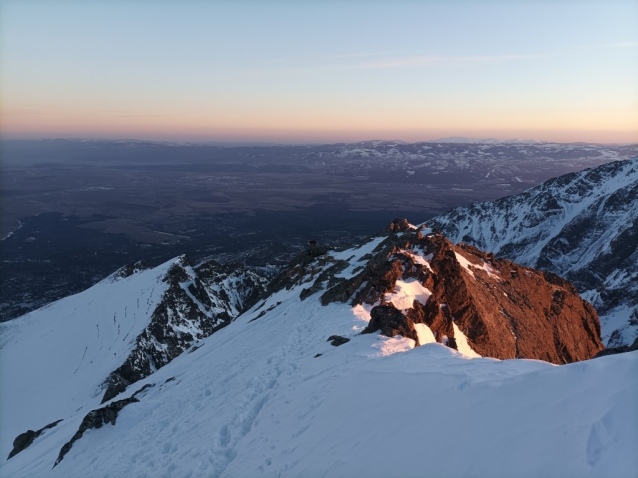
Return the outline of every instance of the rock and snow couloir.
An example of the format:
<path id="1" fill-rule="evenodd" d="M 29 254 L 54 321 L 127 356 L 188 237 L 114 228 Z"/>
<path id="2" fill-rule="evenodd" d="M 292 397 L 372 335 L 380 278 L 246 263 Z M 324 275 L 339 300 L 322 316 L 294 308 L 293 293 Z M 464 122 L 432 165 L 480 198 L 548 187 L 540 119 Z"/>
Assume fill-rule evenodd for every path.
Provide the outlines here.
<path id="1" fill-rule="evenodd" d="M 214 275 L 205 280 L 201 268 L 185 265 L 181 259 L 97 286 L 2 326 L 1 453 L 9 454 L 17 434 L 63 420 L 35 437 L 30 445 L 0 466 L 2 476 L 276 476 L 423 476 L 621 476 L 635 471 L 638 462 L 633 451 L 638 442 L 636 399 L 638 395 L 638 353 L 632 352 L 589 361 L 601 348 L 595 311 L 564 280 L 499 259 L 467 246 L 455 246 L 440 235 L 396 220 L 385 235 L 374 237 L 360 247 L 337 251 L 321 246 L 312 247 L 275 280 L 257 303 L 217 325 L 204 338 L 194 306 L 208 318 L 215 309 L 201 294 L 216 290 Z M 105 379 L 123 364 L 147 343 L 144 334 L 154 322 L 164 324 L 152 337 L 170 336 L 166 323 L 175 337 L 192 336 L 187 353 L 180 353 L 102 404 Z M 143 339 L 120 343 L 111 323 L 113 309 L 117 309 L 116 321 L 137 308 L 137 299 L 146 310 L 145 322 L 130 332 Z M 101 351 L 112 343 L 116 349 L 114 359 Z M 171 340 L 155 346 L 158 352 L 170 350 Z M 500 360 L 487 357 L 539 359 L 543 360 Z M 157 363 L 151 351 L 148 364 Z"/>

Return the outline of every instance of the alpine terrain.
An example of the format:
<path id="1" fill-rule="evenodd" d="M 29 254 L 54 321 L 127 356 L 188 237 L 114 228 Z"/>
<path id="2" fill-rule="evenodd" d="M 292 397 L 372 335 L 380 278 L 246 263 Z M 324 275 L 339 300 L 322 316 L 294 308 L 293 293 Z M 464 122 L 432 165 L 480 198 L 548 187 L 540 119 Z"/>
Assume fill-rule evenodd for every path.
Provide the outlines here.
<path id="1" fill-rule="evenodd" d="M 583 297 L 592 303 L 600 315 L 604 341 L 608 347 L 619 347 L 632 344 L 638 335 L 638 157 L 629 160 L 613 162 L 576 173 L 567 174 L 545 182 L 520 194 L 489 202 L 478 203 L 455 209 L 429 221 L 429 225 L 438 229 L 454 242 L 464 242 L 527 266 L 555 273 L 572 282 Z"/>
<path id="2" fill-rule="evenodd" d="M 2 477 L 164 476 L 188 477 L 273 476 L 454 476 L 499 477 L 631 476 L 638 468 L 638 408 L 638 352 L 628 352 L 591 359 L 604 350 L 597 311 L 568 282 L 554 273 L 523 266 L 468 245 L 457 245 L 435 230 L 396 219 L 383 233 L 347 250 L 314 243 L 268 284 L 248 269 L 209 262 L 193 266 L 183 256 L 150 270 L 139 264 L 128 266 L 87 290 L 1 325 L 0 451 L 6 458 L 0 467 Z"/>

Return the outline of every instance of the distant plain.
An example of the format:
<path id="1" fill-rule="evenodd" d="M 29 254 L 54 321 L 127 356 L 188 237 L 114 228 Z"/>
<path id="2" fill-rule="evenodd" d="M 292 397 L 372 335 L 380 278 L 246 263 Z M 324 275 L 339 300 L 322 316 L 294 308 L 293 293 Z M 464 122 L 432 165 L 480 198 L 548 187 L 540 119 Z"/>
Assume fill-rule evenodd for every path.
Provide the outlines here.
<path id="1" fill-rule="evenodd" d="M 638 155 L 638 145 L 557 144 L 553 143 L 523 144 L 406 143 L 379 141 L 351 144 L 296 146 L 244 146 L 232 147 L 128 141 L 91 141 L 45 140 L 41 141 L 3 141 L 0 147 L 1 159 L 0 284 L 0 320 L 8 320 L 54 300 L 85 289 L 123 265 L 140 260 L 154 266 L 179 254 L 188 254 L 194 262 L 211 257 L 221 262 L 240 261 L 253 266 L 282 265 L 305 247 L 309 239 L 341 245 L 352 244 L 383 228 L 393 217 L 406 217 L 416 224 L 454 207 L 515 194 L 559 175 Z"/>

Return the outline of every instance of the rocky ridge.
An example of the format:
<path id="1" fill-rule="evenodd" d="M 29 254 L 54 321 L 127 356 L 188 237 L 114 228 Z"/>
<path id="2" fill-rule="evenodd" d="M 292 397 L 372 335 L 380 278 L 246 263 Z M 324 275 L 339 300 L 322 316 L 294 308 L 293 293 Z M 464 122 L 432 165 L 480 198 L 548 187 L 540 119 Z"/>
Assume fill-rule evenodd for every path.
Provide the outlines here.
<path id="1" fill-rule="evenodd" d="M 74 443 L 80 439 L 88 429 L 98 429 L 107 424 L 115 425 L 119 412 L 126 406 L 130 404 L 139 402 L 137 395 L 143 392 L 148 388 L 155 385 L 151 384 L 147 384 L 137 391 L 129 398 L 111 402 L 106 406 L 92 411 L 87 414 L 82 421 L 77 431 L 69 441 L 63 445 L 53 466 L 54 468 L 62 461 L 64 457 L 71 449 Z"/>
<path id="2" fill-rule="evenodd" d="M 135 340 L 135 345 L 122 365 L 112 372 L 104 383 L 103 404 L 125 390 L 131 384 L 149 375 L 192 347 L 199 341 L 225 326 L 245 310 L 253 306 L 265 292 L 267 280 L 244 266 L 233 264 L 223 265 L 211 260 L 192 267 L 186 256 L 180 256 L 162 279 L 169 285 L 152 313 L 149 324 Z M 137 264 L 123 268 L 111 276 L 116 280 L 144 269 Z"/>
<path id="3" fill-rule="evenodd" d="M 30 446 L 36 438 L 40 437 L 45 431 L 50 429 L 56 426 L 56 425 L 63 420 L 60 419 L 47 425 L 36 431 L 32 430 L 28 430 L 21 434 L 16 437 L 13 443 L 13 448 L 9 455 L 7 459 L 11 458 Z"/>
<path id="4" fill-rule="evenodd" d="M 595 310 L 589 303 L 581 299 L 573 285 L 554 274 L 531 269 L 463 244 L 455 245 L 442 235 L 425 228 L 418 230 L 405 220 L 395 220 L 386 231 L 386 236 L 378 239 L 372 252 L 357 258 L 341 258 L 338 253 L 326 249 L 311 248 L 273 283 L 275 289 L 310 283 L 299 295 L 302 300 L 321 291 L 320 301 L 324 306 L 336 301 L 362 307 L 370 313 L 370 321 L 364 333 L 380 332 L 390 337 L 399 335 L 413 339 L 417 345 L 432 339 L 456 349 L 461 346 L 479 355 L 501 359 L 518 358 L 538 359 L 557 364 L 569 363 L 591 358 L 604 348 L 600 339 L 600 324 Z"/>
<path id="5" fill-rule="evenodd" d="M 525 265 L 557 274 L 574 283 L 581 295 L 592 303 L 600 314 L 603 327 L 603 337 L 610 348 L 630 344 L 638 333 L 638 157 L 624 161 L 619 161 L 552 179 L 520 194 L 493 201 L 457 208 L 427 222 L 455 242 L 461 241 Z"/>
<path id="6" fill-rule="evenodd" d="M 454 244 L 435 230 L 396 219 L 384 232 L 357 247 L 339 250 L 314 244 L 270 284 L 262 299 L 236 267 L 210 263 L 192 265 L 183 256 L 154 271 L 141 271 L 102 286 L 120 292 L 106 296 L 124 298 L 121 285 L 130 285 L 129 318 L 138 298 L 154 297 L 140 289 L 157 288 L 151 323 L 138 335 L 132 355 L 154 340 L 164 339 L 161 347 L 149 350 L 148 364 L 156 364 L 153 356 L 175 345 L 181 354 L 139 381 L 136 394 L 123 393 L 99 406 L 78 394 L 66 398 L 74 406 L 57 411 L 48 408 L 45 424 L 63 417 L 55 432 L 46 434 L 18 456 L 0 465 L 7 476 L 32 476 L 98 474 L 104 470 L 130 477 L 160 467 L 185 475 L 194 467 L 213 476 L 254 476 L 298 445 L 309 447 L 303 453 L 311 453 L 326 440 L 325 432 L 341 426 L 366 439 L 379 431 L 404 436 L 405 424 L 360 430 L 343 421 L 360 412 L 364 423 L 386 403 L 417 403 L 409 415 L 422 417 L 417 430 L 400 447 L 408 446 L 427 430 L 436 430 L 429 447 L 441 441 L 440 430 L 452 427 L 452 439 L 458 439 L 458 430 L 475 433 L 467 444 L 488 449 L 513 437 L 509 417 L 537 413 L 524 425 L 523 436 L 544 429 L 542 442 L 558 435 L 556 425 L 560 419 L 560 442 L 571 432 L 570 443 L 582 443 L 582 432 L 574 432 L 574 417 L 591 417 L 568 400 L 590 400 L 592 409 L 600 411 L 600 401 L 583 392 L 591 387 L 614 398 L 625 389 L 600 386 L 609 370 L 621 377 L 632 375 L 609 365 L 614 356 L 592 363 L 585 361 L 603 351 L 597 314 L 570 283 L 553 274 L 521 266 L 466 244 Z M 484 426 L 467 428 L 471 416 L 466 409 L 485 418 L 487 427 L 501 420 L 499 437 L 484 436 Z M 444 409 L 444 421 L 427 426 L 432 419 L 418 412 L 424 402 Z M 335 403 L 353 410 L 317 433 L 312 430 L 335 416 Z M 596 435 L 585 459 L 580 451 L 577 459 L 591 467 L 599 453 Z M 540 389 L 547 393 L 548 409 L 562 408 L 553 415 L 537 409 Z M 98 301 L 98 290 L 67 305 L 66 310 L 74 310 L 85 302 Z M 209 325 L 210 336 L 199 341 L 192 332 Z M 225 320 L 224 313 L 241 313 L 225 327 L 214 328 Z M 294 456 L 273 471 L 285 473 L 298 458 Z M 559 391 L 567 377 L 581 388 Z M 270 453 L 272 444 L 287 439 L 281 453 Z M 315 469 L 325 455 L 324 451 L 301 472 Z M 239 468 L 252 458 L 261 460 L 249 471 Z M 578 427 L 590 429 L 600 420 L 597 415 Z M 543 372 L 556 374 L 553 381 L 536 380 Z M 626 380 L 615 378 L 612 387 L 629 387 Z M 295 423 L 279 432 L 278 424 L 288 419 Z M 481 356 L 503 359 L 524 358 L 539 360 L 482 360 Z M 564 367 L 552 367 L 542 361 L 558 364 L 585 362 Z M 559 453 L 551 466 L 560 465 L 566 457 Z M 614 451 L 614 458 L 627 456 L 625 448 Z M 629 406 L 625 406 L 615 416 L 626 417 Z M 103 334 L 112 317 L 99 324 Z M 508 379 L 514 388 L 498 388 Z M 12 412 L 25 408 L 14 401 Z M 534 470 L 548 463 L 544 456 Z M 604 406 L 616 411 L 616 401 Z M 33 374 L 33 367 L 26 367 L 23 374 Z M 23 415 L 24 430 L 31 426 Z M 14 375 L 12 385 L 23 379 Z"/>

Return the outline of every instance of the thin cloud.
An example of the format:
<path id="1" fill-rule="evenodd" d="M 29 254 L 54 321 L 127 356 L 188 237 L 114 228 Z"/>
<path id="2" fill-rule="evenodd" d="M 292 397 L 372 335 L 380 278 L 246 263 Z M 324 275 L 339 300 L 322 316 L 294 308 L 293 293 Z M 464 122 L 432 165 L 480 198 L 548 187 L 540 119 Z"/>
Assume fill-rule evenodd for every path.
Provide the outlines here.
<path id="1" fill-rule="evenodd" d="M 176 115 L 168 114 L 113 114 L 110 116 L 120 118 L 130 118 L 149 117 L 165 117 L 174 116 Z"/>
<path id="2" fill-rule="evenodd" d="M 638 42 L 619 42 L 621 43 L 616 43 L 604 45 L 602 45 L 603 47 L 614 48 L 627 48 L 638 47 Z"/>
<path id="3" fill-rule="evenodd" d="M 333 59 L 342 58 L 357 58 L 366 57 L 381 56 L 389 54 L 387 52 L 385 53 L 375 52 L 373 53 L 351 53 L 345 54 L 331 55 L 323 57 L 321 58 L 329 58 Z"/>
<path id="4" fill-rule="evenodd" d="M 559 49 L 558 52 L 562 53 L 580 51 L 588 51 L 594 49 L 604 49 L 627 48 L 633 48 L 638 47 L 638 42 L 634 41 L 629 41 L 625 42 L 621 42 L 600 44 L 576 45 Z"/>
<path id="5" fill-rule="evenodd" d="M 412 56 L 388 59 L 375 62 L 362 63 L 350 67 L 355 68 L 368 68 L 372 69 L 379 68 L 425 67 L 438 66 L 450 66 L 471 64 L 492 63 L 507 61 L 530 59 L 543 57 L 543 55 L 502 55 L 484 56 Z"/>

